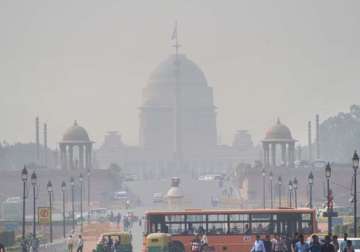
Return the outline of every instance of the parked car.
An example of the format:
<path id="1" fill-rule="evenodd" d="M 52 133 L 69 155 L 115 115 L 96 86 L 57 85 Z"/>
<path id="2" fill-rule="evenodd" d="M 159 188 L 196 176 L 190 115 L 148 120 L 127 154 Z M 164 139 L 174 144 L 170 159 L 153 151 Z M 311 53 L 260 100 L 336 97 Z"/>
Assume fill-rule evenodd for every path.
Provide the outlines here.
<path id="1" fill-rule="evenodd" d="M 162 193 L 154 193 L 153 196 L 153 203 L 159 203 L 163 202 L 163 197 Z"/>
<path id="2" fill-rule="evenodd" d="M 129 199 L 129 195 L 128 191 L 117 191 L 119 192 L 115 192 L 113 196 L 113 199 L 118 200 L 123 200 L 125 201 Z"/>

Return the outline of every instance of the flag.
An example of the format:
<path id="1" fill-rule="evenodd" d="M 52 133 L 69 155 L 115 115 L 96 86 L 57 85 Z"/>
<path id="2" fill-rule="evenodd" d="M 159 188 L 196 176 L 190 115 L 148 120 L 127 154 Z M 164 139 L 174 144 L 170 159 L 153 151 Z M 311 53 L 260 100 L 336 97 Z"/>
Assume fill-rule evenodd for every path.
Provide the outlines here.
<path id="1" fill-rule="evenodd" d="M 177 39 L 177 22 L 175 22 L 175 26 L 171 37 L 171 40 Z"/>

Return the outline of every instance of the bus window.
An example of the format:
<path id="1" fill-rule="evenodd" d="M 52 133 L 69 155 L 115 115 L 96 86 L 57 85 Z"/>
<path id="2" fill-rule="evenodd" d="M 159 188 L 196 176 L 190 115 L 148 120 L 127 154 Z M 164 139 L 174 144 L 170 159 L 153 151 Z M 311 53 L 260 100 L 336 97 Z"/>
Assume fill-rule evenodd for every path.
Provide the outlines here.
<path id="1" fill-rule="evenodd" d="M 227 223 L 223 222 L 225 223 L 208 223 L 208 232 L 206 233 L 214 235 L 227 234 L 228 230 L 227 229 Z"/>
<path id="2" fill-rule="evenodd" d="M 272 233 L 271 216 L 271 214 L 258 213 L 256 214 L 252 214 L 251 217 L 251 231 L 254 233 L 262 234 L 267 233 Z"/>
<path id="3" fill-rule="evenodd" d="M 208 215 L 208 220 L 207 225 L 208 223 L 208 233 L 211 234 L 224 234 L 228 233 L 228 215 L 224 214 L 211 214 L 213 215 Z"/>
<path id="4" fill-rule="evenodd" d="M 230 214 L 229 216 L 230 224 L 229 233 L 232 234 L 249 234 L 251 233 L 250 228 L 249 214 Z"/>
<path id="5" fill-rule="evenodd" d="M 186 222 L 185 233 L 190 234 L 198 233 L 203 232 L 206 228 L 206 215 L 187 215 L 186 218 Z"/>
<path id="6" fill-rule="evenodd" d="M 223 214 L 215 214 L 213 215 L 208 215 L 208 221 L 211 222 L 227 222 L 227 215 Z"/>
<path id="7" fill-rule="evenodd" d="M 165 222 L 169 223 L 173 223 L 184 222 L 185 220 L 185 216 L 183 215 L 168 215 L 166 216 L 165 217 Z"/>
<path id="8" fill-rule="evenodd" d="M 309 213 L 305 213 L 307 214 L 301 214 L 301 220 L 300 224 L 301 224 L 299 228 L 299 232 L 307 234 L 313 233 L 312 222 L 311 214 Z"/>
<path id="9" fill-rule="evenodd" d="M 176 223 L 170 223 L 172 224 L 167 224 L 168 226 L 168 233 L 174 235 L 180 234 L 184 234 L 186 232 L 185 227 L 185 223 L 180 224 Z"/>

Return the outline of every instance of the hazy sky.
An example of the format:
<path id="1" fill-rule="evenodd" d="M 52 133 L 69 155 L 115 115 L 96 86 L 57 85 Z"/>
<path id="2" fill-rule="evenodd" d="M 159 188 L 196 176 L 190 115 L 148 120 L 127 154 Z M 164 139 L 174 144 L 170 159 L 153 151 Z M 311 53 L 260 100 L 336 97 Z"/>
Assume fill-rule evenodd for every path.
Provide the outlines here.
<path id="1" fill-rule="evenodd" d="M 360 34 L 360 1 L 356 0 L 277 0 L 233 0 L 127 0 L 66 0 L 56 1 L 0 0 L 0 7 L 0 113 L 1 117 L 0 138 L 10 142 L 21 141 L 34 141 L 34 116 L 39 115 L 42 122 L 47 121 L 49 129 L 49 140 L 52 146 L 60 139 L 63 132 L 76 119 L 87 129 L 91 137 L 99 144 L 108 130 L 118 130 L 126 143 L 134 144 L 138 143 L 138 108 L 141 104 L 141 92 L 156 65 L 174 51 L 170 41 L 174 20 L 178 19 L 181 50 L 201 67 L 214 90 L 215 102 L 218 108 L 218 130 L 223 143 L 230 143 L 236 129 L 249 129 L 256 141 L 262 137 L 266 128 L 274 123 L 277 116 L 292 129 L 293 136 L 303 142 L 306 138 L 306 124 L 318 111 L 322 118 L 348 109 L 351 104 L 360 102 Z"/>

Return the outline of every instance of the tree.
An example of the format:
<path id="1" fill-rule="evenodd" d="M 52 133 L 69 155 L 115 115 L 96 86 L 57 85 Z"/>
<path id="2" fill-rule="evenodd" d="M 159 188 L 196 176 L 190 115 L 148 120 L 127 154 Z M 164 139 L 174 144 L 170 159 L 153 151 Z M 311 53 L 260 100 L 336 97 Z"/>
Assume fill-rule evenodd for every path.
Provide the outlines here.
<path id="1" fill-rule="evenodd" d="M 356 150 L 360 150 L 360 105 L 351 105 L 349 113 L 340 112 L 339 114 L 333 117 L 330 117 L 323 122 L 320 126 L 320 136 L 321 154 L 322 158 L 326 160 L 347 163 L 351 162 L 352 153 Z"/>

